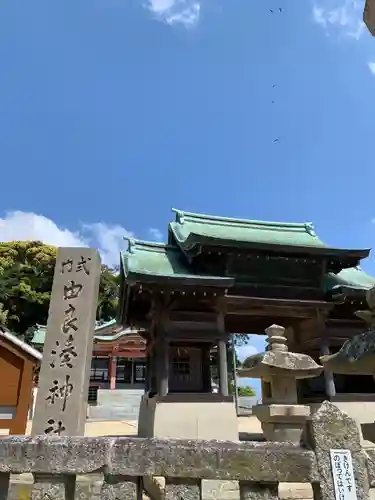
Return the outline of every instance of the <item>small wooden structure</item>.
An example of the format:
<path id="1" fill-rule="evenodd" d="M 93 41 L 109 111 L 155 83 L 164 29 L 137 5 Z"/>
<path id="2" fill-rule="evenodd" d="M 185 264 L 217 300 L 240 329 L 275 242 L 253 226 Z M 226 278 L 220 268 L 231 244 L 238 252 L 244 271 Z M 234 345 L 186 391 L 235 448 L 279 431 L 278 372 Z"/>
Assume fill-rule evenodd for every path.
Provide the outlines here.
<path id="1" fill-rule="evenodd" d="M 42 358 L 42 354 L 12 334 L 5 328 L 0 326 L 0 429 L 9 429 L 9 434 L 16 434 L 20 435 L 25 434 L 29 409 L 32 402 L 32 393 L 34 368 L 39 364 Z"/>

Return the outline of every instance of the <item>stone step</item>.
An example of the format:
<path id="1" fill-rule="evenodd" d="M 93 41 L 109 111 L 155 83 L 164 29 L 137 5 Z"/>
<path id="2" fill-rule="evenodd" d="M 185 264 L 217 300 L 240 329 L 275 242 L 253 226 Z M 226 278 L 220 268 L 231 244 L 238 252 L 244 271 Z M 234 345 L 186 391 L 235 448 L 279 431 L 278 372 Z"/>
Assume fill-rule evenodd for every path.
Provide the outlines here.
<path id="1" fill-rule="evenodd" d="M 118 389 L 114 390 L 98 390 L 98 405 L 108 405 L 119 406 L 128 405 L 134 403 L 139 403 L 144 393 L 143 389 Z"/>
<path id="2" fill-rule="evenodd" d="M 100 389 L 98 392 L 97 405 L 90 405 L 88 415 L 88 420 L 101 420 L 105 421 L 112 420 L 138 420 L 139 410 L 142 397 L 144 393 L 144 389 L 120 389 L 112 390 Z"/>
<path id="3" fill-rule="evenodd" d="M 108 407 L 94 406 L 90 406 L 89 411 L 88 420 L 105 421 L 117 421 L 115 420 L 124 421 L 134 421 L 138 420 L 139 411 L 139 407 L 137 407 L 132 410 L 128 408 L 118 407 Z"/>

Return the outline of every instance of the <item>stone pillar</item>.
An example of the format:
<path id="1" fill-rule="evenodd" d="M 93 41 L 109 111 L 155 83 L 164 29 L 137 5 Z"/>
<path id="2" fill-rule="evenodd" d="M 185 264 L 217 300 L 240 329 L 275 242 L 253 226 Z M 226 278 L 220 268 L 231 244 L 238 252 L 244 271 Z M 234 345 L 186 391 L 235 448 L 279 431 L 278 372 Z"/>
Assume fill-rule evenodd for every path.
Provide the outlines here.
<path id="1" fill-rule="evenodd" d="M 33 436 L 43 434 L 77 436 L 84 435 L 87 410 L 87 402 L 93 344 L 101 265 L 97 250 L 86 248 L 59 248 L 57 254 L 45 341 L 32 429 Z"/>
<path id="2" fill-rule="evenodd" d="M 163 336 L 161 336 L 156 340 L 157 348 L 156 350 L 157 354 L 157 381 L 158 387 L 157 389 L 159 396 L 165 396 L 168 394 L 169 386 L 169 340 Z"/>
<path id="3" fill-rule="evenodd" d="M 219 393 L 223 396 L 228 396 L 228 383 L 227 360 L 227 348 L 225 340 L 220 339 L 218 343 L 218 351 L 219 373 Z"/>
<path id="4" fill-rule="evenodd" d="M 325 387 L 325 391 L 326 395 L 329 399 L 333 398 L 336 394 L 335 384 L 334 379 L 333 373 L 329 371 L 326 369 L 324 369 Z M 321 338 L 321 344 L 320 348 L 322 357 L 323 356 L 328 356 L 330 353 L 329 346 L 327 340 L 323 338 L 322 340 Z"/>
<path id="5" fill-rule="evenodd" d="M 309 424 L 310 430 L 308 434 L 311 446 L 315 452 L 319 474 L 319 481 L 316 485 L 318 490 L 316 498 L 323 500 L 332 500 L 339 497 L 335 484 L 335 479 L 339 479 L 338 471 L 334 474 L 335 452 L 343 451 L 352 463 L 353 469 L 349 466 L 346 470 L 343 488 L 340 487 L 342 498 L 367 500 L 372 497 L 369 490 L 369 481 L 368 472 L 373 473 L 373 465 L 361 445 L 361 437 L 357 422 L 339 409 L 332 403 L 325 401 L 313 415 Z M 341 467 L 343 462 L 339 459 Z"/>
<path id="6" fill-rule="evenodd" d="M 117 359 L 115 356 L 111 356 L 109 359 L 109 377 L 110 389 L 112 390 L 116 389 L 116 379 L 117 363 Z"/>

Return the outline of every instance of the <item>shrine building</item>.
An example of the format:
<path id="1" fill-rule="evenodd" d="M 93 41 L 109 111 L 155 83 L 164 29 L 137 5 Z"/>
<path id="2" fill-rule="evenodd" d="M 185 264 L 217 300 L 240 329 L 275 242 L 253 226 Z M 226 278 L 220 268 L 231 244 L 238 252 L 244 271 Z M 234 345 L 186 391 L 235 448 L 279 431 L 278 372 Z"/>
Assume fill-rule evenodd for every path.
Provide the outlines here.
<path id="1" fill-rule="evenodd" d="M 211 422 L 207 415 L 200 416 L 203 401 L 220 404 L 218 408 L 227 408 L 228 416 L 234 403 L 228 392 L 226 343 L 233 333 L 264 334 L 265 329 L 272 324 L 285 326 L 290 351 L 307 353 L 319 363 L 319 356 L 336 353 L 346 340 L 366 329 L 366 323 L 354 314 L 366 307 L 365 293 L 375 284 L 375 279 L 361 270 L 359 263 L 369 255 L 369 249 L 340 249 L 328 246 L 319 239 L 310 223 L 279 223 L 210 216 L 174 210 L 176 219 L 168 225 L 168 239 L 167 244 L 130 240 L 128 250 L 121 254 L 120 270 L 121 276 L 119 315 L 117 319 L 96 327 L 91 371 L 89 401 L 95 404 L 100 393 L 105 401 L 109 390 L 113 397 L 115 388 L 119 403 L 132 392 L 145 400 L 140 405 L 155 416 L 139 417 L 148 422 L 145 434 L 155 433 L 157 408 L 172 402 L 181 404 L 181 414 L 197 409 L 196 419 Z M 328 398 L 355 417 L 359 401 L 365 401 L 369 412 L 375 411 L 375 383 L 372 376 L 332 374 L 326 371 L 320 377 L 298 381 L 299 403 L 316 403 Z M 44 343 L 46 327 L 38 325 L 34 328 L 32 344 L 40 350 Z M 160 410 L 166 426 L 172 425 L 167 418 L 174 412 Z M 212 353 L 218 351 L 217 366 L 212 366 Z M 212 381 L 219 379 L 219 391 L 214 393 Z M 229 428 L 233 425 L 222 421 L 221 426 Z"/>
<path id="2" fill-rule="evenodd" d="M 116 319 L 102 324 L 98 324 L 95 330 L 92 362 L 91 367 L 89 397 L 89 402 L 93 403 L 97 402 L 98 391 L 120 389 L 143 389 L 145 380 L 145 348 L 146 342 L 137 330 L 130 328 L 126 328 L 116 323 Z M 46 325 L 37 325 L 32 330 L 33 335 L 31 343 L 39 352 L 43 350 L 46 332 Z"/>
<path id="3" fill-rule="evenodd" d="M 172 402 L 181 404 L 181 411 L 191 411 L 196 403 L 197 420 L 202 419 L 200 401 L 220 402 L 219 408 L 232 403 L 228 392 L 226 343 L 232 333 L 264 334 L 265 329 L 272 324 L 285 326 L 290 351 L 307 353 L 319 362 L 320 355 L 336 352 L 348 338 L 363 331 L 367 326 L 354 312 L 366 308 L 365 295 L 367 290 L 375 285 L 375 280 L 358 266 L 370 253 L 370 249 L 343 249 L 327 246 L 316 234 L 311 223 L 279 223 L 217 217 L 174 210 L 176 219 L 168 225 L 168 240 L 166 244 L 129 240 L 129 249 L 121 254 L 121 289 L 119 322 L 126 328 L 131 327 L 141 331 L 147 342 L 146 363 L 146 388 L 143 405 L 147 415 L 139 418 L 146 423 L 145 435 L 164 435 L 168 425 L 173 425 L 168 416 L 174 413 L 160 409 Z M 320 378 L 299 381 L 298 394 L 301 403 L 315 403 L 326 399 L 339 402 L 375 401 L 375 383 L 373 377 L 337 375 L 325 372 Z M 219 357 L 217 370 L 220 375 L 219 394 L 212 394 L 209 353 L 213 345 L 218 345 Z M 165 421 L 163 430 L 157 416 L 158 411 Z M 224 416 L 221 425 L 226 425 Z"/>

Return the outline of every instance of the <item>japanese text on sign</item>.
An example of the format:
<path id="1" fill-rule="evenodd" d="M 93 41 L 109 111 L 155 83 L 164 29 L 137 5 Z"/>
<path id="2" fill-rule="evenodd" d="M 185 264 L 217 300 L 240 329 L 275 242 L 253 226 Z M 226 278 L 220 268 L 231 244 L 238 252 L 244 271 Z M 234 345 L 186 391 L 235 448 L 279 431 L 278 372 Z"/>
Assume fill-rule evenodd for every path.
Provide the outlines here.
<path id="1" fill-rule="evenodd" d="M 77 273 L 78 273 L 83 271 L 86 275 L 90 275 L 89 261 L 91 261 L 91 258 L 84 258 L 82 255 L 80 259 L 74 267 L 74 262 L 72 258 L 69 258 L 61 263 L 61 274 L 70 273 L 74 271 L 74 268 Z"/>
<path id="2" fill-rule="evenodd" d="M 330 452 L 332 472 L 333 477 L 336 500 L 357 500 L 357 496 L 351 454 L 350 450 L 339 449 L 331 449 Z"/>
<path id="3" fill-rule="evenodd" d="M 55 404 L 56 401 L 62 401 L 61 410 L 63 412 L 65 412 L 68 398 L 70 397 L 73 391 L 74 387 L 72 383 L 70 383 L 70 375 L 65 375 L 65 383 L 60 384 L 58 380 L 54 380 L 52 386 L 49 390 L 49 394 L 46 398 L 46 401 L 50 404 Z"/>
<path id="4" fill-rule="evenodd" d="M 45 350 L 40 372 L 39 385 L 35 408 L 35 416 L 32 428 L 32 435 L 46 434 L 51 435 L 83 435 L 87 413 L 87 393 L 89 385 L 90 367 L 101 267 L 100 257 L 97 250 L 84 248 L 59 248 L 57 254 L 45 343 Z"/>

